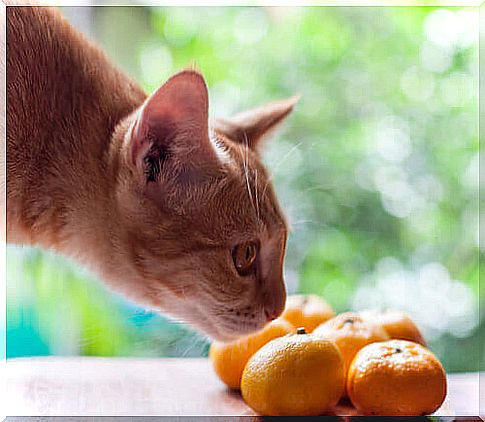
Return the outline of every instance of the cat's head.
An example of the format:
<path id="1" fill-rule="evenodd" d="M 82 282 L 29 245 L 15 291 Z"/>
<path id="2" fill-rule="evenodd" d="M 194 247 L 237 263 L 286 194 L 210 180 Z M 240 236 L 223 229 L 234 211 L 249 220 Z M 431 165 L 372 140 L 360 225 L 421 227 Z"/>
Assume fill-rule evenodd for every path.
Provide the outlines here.
<path id="1" fill-rule="evenodd" d="M 184 71 L 171 78 L 144 102 L 141 107 L 121 124 L 116 133 L 122 143 L 116 195 L 116 213 L 120 225 L 118 245 L 136 277 L 133 286 L 149 305 L 195 326 L 216 340 L 228 340 L 262 328 L 269 321 L 280 315 L 284 307 L 286 296 L 283 275 L 283 264 L 287 235 L 287 225 L 274 193 L 270 177 L 264 167 L 258 150 L 259 142 L 287 116 L 296 102 L 296 98 L 273 103 L 211 124 L 208 115 L 208 92 L 203 77 L 195 71 Z"/>

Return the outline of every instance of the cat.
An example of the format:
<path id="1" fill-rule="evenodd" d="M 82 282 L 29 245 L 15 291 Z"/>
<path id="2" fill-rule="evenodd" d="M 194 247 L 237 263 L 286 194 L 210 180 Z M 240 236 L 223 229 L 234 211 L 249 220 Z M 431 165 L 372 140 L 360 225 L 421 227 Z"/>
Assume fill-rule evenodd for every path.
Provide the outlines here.
<path id="1" fill-rule="evenodd" d="M 93 271 L 112 289 L 142 305 L 186 322 L 213 339 L 227 341 L 260 329 L 282 313 L 286 296 L 283 275 L 283 263 L 288 232 L 288 224 L 275 196 L 270 177 L 261 160 L 261 142 L 290 114 L 299 98 L 293 97 L 247 111 L 230 118 L 208 121 L 208 90 L 202 74 L 194 69 L 186 69 L 174 75 L 148 97 L 138 85 L 115 66 L 99 48 L 80 33 L 54 8 L 7 6 L 7 242 L 40 246 L 70 257 Z"/>

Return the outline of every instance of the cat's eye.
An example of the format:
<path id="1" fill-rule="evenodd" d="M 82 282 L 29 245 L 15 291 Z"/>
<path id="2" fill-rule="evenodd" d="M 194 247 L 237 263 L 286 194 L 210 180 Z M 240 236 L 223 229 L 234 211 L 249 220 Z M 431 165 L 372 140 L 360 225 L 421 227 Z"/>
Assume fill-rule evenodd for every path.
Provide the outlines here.
<path id="1" fill-rule="evenodd" d="M 233 248 L 232 255 L 234 263 L 236 269 L 240 275 L 247 275 L 252 272 L 255 266 L 256 259 L 258 250 L 256 242 L 252 242 L 248 241 L 237 245 Z"/>

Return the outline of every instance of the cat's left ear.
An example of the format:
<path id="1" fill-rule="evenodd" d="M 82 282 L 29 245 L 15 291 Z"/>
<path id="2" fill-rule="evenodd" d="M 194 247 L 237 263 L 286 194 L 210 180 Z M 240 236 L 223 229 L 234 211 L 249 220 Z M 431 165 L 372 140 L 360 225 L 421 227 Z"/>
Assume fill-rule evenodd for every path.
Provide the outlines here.
<path id="1" fill-rule="evenodd" d="M 220 118 L 213 122 L 213 127 L 217 132 L 221 133 L 234 141 L 246 144 L 251 148 L 256 148 L 260 141 L 270 135 L 275 128 L 286 118 L 300 99 L 300 94 L 295 96 L 282 100 L 269 103 L 263 106 L 243 112 L 229 118 Z"/>
<path id="2" fill-rule="evenodd" d="M 146 100 L 130 130 L 130 153 L 132 162 L 145 176 L 148 182 L 158 180 L 162 170 L 183 177 L 201 177 L 215 171 L 219 164 L 216 152 L 209 139 L 208 118 L 208 94 L 205 82 L 201 74 L 192 70 L 185 70 L 173 76 Z"/>

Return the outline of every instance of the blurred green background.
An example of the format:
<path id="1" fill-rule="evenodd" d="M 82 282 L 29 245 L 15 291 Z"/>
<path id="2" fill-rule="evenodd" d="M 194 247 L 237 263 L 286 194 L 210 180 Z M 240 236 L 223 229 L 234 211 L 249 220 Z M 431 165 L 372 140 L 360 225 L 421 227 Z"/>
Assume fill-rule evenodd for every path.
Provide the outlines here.
<path id="1" fill-rule="evenodd" d="M 151 92 L 173 73 L 193 63 L 204 73 L 210 90 L 212 116 L 224 116 L 268 101 L 300 93 L 303 99 L 277 136 L 268 142 L 264 159 L 275 176 L 275 187 L 292 224 L 285 266 L 288 291 L 321 294 L 338 310 L 391 307 L 406 310 L 419 323 L 434 352 L 440 357 L 448 371 L 478 370 L 480 355 L 479 341 L 484 335 L 483 315 L 479 315 L 478 176 L 478 9 L 469 8 L 406 7 L 245 8 L 85 7 L 62 10 L 77 27 L 101 44 L 113 60 Z M 142 309 L 107 291 L 93 276 L 64 259 L 39 250 L 9 246 L 7 252 L 7 357 L 38 355 L 167 356 L 198 356 L 207 354 L 208 341 L 189 328 Z"/>

